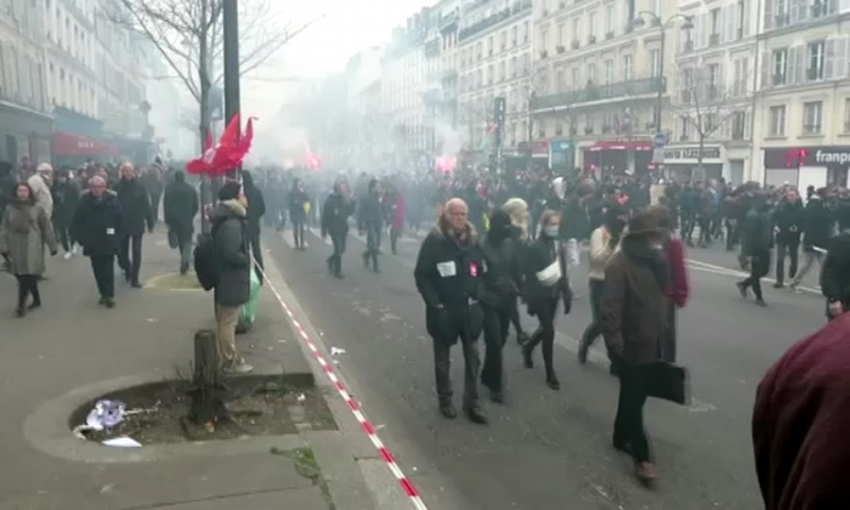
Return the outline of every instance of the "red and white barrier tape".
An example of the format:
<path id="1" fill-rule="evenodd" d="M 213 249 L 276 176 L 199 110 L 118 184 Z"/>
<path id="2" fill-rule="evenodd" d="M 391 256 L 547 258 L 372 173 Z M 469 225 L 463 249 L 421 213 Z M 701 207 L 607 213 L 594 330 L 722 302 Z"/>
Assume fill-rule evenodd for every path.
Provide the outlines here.
<path id="1" fill-rule="evenodd" d="M 391 471 L 398 481 L 416 509 L 423 510 L 427 509 L 416 488 L 411 481 L 407 478 L 398 465 L 394 457 L 378 436 L 376 430 L 360 409 L 359 405 L 352 397 L 344 384 L 337 375 L 332 364 L 328 362 L 304 329 L 282 297 L 264 272 L 260 270 L 264 277 L 265 283 L 275 296 L 300 336 L 308 347 L 353 414 Z"/>

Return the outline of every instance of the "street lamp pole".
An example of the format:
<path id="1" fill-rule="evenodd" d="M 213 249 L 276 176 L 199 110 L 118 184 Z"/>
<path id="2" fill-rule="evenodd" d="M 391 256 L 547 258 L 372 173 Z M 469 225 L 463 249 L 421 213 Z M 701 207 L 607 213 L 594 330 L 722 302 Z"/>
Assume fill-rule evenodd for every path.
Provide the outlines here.
<path id="1" fill-rule="evenodd" d="M 224 94 L 226 123 L 230 122 L 234 116 L 240 113 L 240 75 L 239 52 L 238 5 L 238 0 L 223 0 L 222 9 L 224 69 Z M 230 177 L 236 177 L 240 169 L 236 169 L 232 173 L 228 173 Z"/>

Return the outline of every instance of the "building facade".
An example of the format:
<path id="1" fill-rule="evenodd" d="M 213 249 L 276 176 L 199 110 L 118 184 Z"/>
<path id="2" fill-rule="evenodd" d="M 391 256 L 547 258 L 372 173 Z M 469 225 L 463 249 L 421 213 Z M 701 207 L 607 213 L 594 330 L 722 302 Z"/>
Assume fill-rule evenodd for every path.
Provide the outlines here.
<path id="1" fill-rule="evenodd" d="M 494 125 L 495 97 L 506 98 L 506 111 L 502 142 L 505 151 L 511 152 L 528 139 L 530 117 L 528 105 L 532 92 L 532 4 L 530 0 L 488 0 L 470 4 L 461 10 L 458 26 L 457 42 L 458 96 L 457 118 L 459 127 L 465 135 L 465 149 L 486 157 L 490 151 L 491 131 Z"/>
<path id="2" fill-rule="evenodd" d="M 45 87 L 45 62 L 44 43 L 46 31 L 43 9 L 38 3 L 0 1 L 0 159 L 13 164 L 24 162 L 34 163 L 50 161 L 50 142 L 53 130 L 53 113 Z"/>
<path id="3" fill-rule="evenodd" d="M 760 56 L 759 85 L 755 111 L 754 164 L 753 179 L 768 184 L 794 183 L 803 189 L 809 185 L 819 187 L 831 184 L 847 185 L 850 162 L 850 82 L 848 72 L 848 36 L 843 24 L 850 20 L 850 0 L 828 0 L 809 2 L 763 0 L 764 4 L 759 21 L 758 51 Z"/>
<path id="4" fill-rule="evenodd" d="M 709 1 L 701 0 L 680 5 L 680 14 L 690 21 L 691 28 L 677 30 L 675 68 L 666 74 L 674 80 L 674 90 L 671 110 L 674 117 L 669 132 L 669 144 L 664 151 L 664 165 L 668 173 L 680 180 L 724 179 L 737 185 L 751 179 L 754 160 L 752 156 L 753 114 L 755 106 L 757 53 L 756 33 L 759 4 L 758 0 L 731 0 Z"/>
<path id="5" fill-rule="evenodd" d="M 576 166 L 607 173 L 641 173 L 653 167 L 653 135 L 671 130 L 670 92 L 662 75 L 670 76 L 676 51 L 673 31 L 679 28 L 677 0 L 646 0 L 569 2 L 565 0 L 541 0 L 535 3 L 534 94 L 533 106 L 535 150 L 549 157 L 554 168 Z M 657 24 L 656 20 L 671 21 Z"/>

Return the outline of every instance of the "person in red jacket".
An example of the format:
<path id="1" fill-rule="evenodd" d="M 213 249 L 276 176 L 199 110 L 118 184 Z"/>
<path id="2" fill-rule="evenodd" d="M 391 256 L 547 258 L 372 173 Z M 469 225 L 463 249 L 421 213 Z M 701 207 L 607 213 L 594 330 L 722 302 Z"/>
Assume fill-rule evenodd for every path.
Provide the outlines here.
<path id="1" fill-rule="evenodd" d="M 850 392 L 850 373 L 847 369 L 850 358 L 850 314 L 844 313 L 809 337 L 792 346 L 767 372 L 757 388 L 752 421 L 752 432 L 757 476 L 766 510 L 825 510 L 850 508 L 850 493 L 847 489 L 847 474 L 850 470 L 850 443 L 842 438 L 850 426 L 850 413 L 847 405 Z"/>
<path id="2" fill-rule="evenodd" d="M 668 311 L 667 315 L 668 327 L 665 337 L 661 344 L 661 359 L 672 363 L 676 361 L 676 310 L 685 306 L 689 296 L 689 288 L 688 277 L 685 262 L 684 242 L 674 233 L 672 217 L 668 214 L 663 217 L 662 226 L 670 231 L 670 237 L 665 243 L 665 249 L 667 262 L 670 273 L 666 292 L 668 299 Z"/>

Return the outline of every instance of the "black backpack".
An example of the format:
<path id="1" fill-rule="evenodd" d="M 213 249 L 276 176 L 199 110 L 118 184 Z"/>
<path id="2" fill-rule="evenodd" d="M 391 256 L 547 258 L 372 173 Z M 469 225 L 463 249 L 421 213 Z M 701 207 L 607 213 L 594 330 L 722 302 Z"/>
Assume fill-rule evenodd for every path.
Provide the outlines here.
<path id="1" fill-rule="evenodd" d="M 194 265 L 195 272 L 199 282 L 204 290 L 208 291 L 212 289 L 216 286 L 218 279 L 218 272 L 215 264 L 214 251 L 214 243 L 213 234 L 207 233 L 202 233 L 198 235 L 196 246 L 193 251 Z"/>

